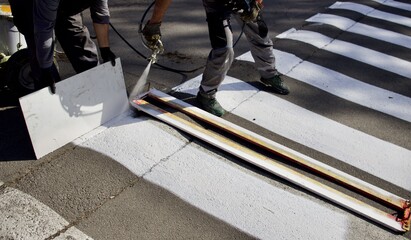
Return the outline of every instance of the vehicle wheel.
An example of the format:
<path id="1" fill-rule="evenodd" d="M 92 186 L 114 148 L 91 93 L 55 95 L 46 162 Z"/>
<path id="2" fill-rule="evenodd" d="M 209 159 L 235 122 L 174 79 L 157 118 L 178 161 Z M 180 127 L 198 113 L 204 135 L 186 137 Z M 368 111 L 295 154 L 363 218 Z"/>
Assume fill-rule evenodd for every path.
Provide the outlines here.
<path id="1" fill-rule="evenodd" d="M 7 62 L 7 69 L 6 84 L 9 89 L 18 93 L 22 94 L 26 94 L 34 92 L 34 81 L 31 75 L 30 56 L 29 51 L 26 47 L 16 52 L 11 56 Z M 58 71 L 58 66 L 56 61 L 54 58 L 54 62 Z"/>
<path id="2" fill-rule="evenodd" d="M 23 93 L 29 93 L 34 91 L 34 82 L 30 75 L 31 70 L 30 63 L 30 57 L 29 50 L 26 48 L 20 50 L 16 52 L 11 56 L 7 62 L 7 69 L 6 84 L 11 90 Z"/>

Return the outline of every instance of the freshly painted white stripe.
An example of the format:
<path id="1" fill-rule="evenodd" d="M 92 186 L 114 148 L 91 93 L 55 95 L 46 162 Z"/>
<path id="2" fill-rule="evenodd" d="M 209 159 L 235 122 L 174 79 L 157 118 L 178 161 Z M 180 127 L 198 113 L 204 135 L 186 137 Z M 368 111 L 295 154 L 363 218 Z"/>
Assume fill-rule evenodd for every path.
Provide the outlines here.
<path id="1" fill-rule="evenodd" d="M 29 195 L 22 192 L 16 189 L 10 188 L 6 188 L 0 195 L 0 239 L 26 239 L 39 240 L 46 239 L 59 231 L 64 229 L 69 223 L 57 213 L 45 205 Z M 64 234 L 65 238 L 61 235 L 61 239 L 92 239 L 77 229 L 72 227 L 69 232 Z"/>
<path id="2" fill-rule="evenodd" d="M 155 89 L 151 89 L 147 95 L 163 102 L 167 102 L 167 105 L 173 106 L 173 108 L 179 109 L 184 113 L 202 118 L 230 132 L 234 133 L 260 145 L 272 150 L 297 161 L 305 166 L 310 166 L 327 175 L 332 176 L 343 181 L 352 186 L 355 186 L 368 192 L 369 194 L 397 205 L 401 209 L 406 199 L 396 195 L 348 174 L 318 161 L 280 144 L 242 127 L 232 123 L 222 118 L 213 115 L 203 110 L 167 94 Z M 195 136 L 240 158 L 251 162 L 257 166 L 276 174 L 284 173 L 281 167 L 274 163 L 267 164 L 265 160 L 261 162 L 261 156 L 250 153 L 239 145 L 234 147 L 218 137 L 210 137 L 208 133 L 212 133 L 205 129 L 203 130 L 199 129 L 195 126 L 188 124 L 181 124 L 184 120 L 172 114 L 162 114 L 163 112 L 155 106 L 141 100 L 133 100 L 133 105 L 137 108 L 171 125 L 189 133 Z M 291 174 L 294 174 L 292 170 L 290 172 L 287 168 L 283 169 Z M 283 175 L 292 182 L 288 174 Z M 309 187 L 312 183 L 307 183 L 304 187 Z M 279 172 L 275 171 L 276 167 Z"/>
<path id="3" fill-rule="evenodd" d="M 296 30 L 292 31 L 288 31 L 277 36 L 277 38 L 282 38 L 295 40 L 307 43 L 321 49 L 335 53 L 376 67 L 388 71 L 401 75 L 408 78 L 411 78 L 411 62 L 376 51 L 350 43 L 328 37 L 319 33 L 303 30 Z"/>
<path id="4" fill-rule="evenodd" d="M 63 233 L 52 239 L 55 240 L 67 240 L 74 239 L 88 240 L 92 240 L 94 239 L 90 237 L 81 232 L 80 230 L 74 227 L 70 227 Z"/>
<path id="5" fill-rule="evenodd" d="M 185 146 L 189 140 L 184 138 L 179 139 L 166 130 L 170 127 L 159 127 L 157 122 L 153 121 L 149 121 L 148 117 L 135 118 L 131 116 L 126 116 L 112 124 L 109 128 L 102 132 L 97 129 L 98 134 L 89 134 L 93 137 L 87 140 L 83 139 L 79 144 L 80 146 L 92 149 L 114 159 L 134 173 L 139 176 L 143 175 L 162 160 L 173 154 L 177 150 Z"/>
<path id="6" fill-rule="evenodd" d="M 329 14 L 317 14 L 305 21 L 311 22 L 322 23 L 334 26 L 342 30 L 362 35 L 380 40 L 401 46 L 411 48 L 411 37 L 409 36 L 391 31 L 378 28 L 360 23 L 347 18 L 335 15 Z"/>
<path id="7" fill-rule="evenodd" d="M 278 71 L 292 78 L 306 83 L 344 99 L 372 109 L 395 117 L 406 121 L 411 122 L 411 98 L 362 82 L 348 76 L 301 59 L 291 54 L 281 51 L 273 50 L 277 61 L 277 67 Z M 238 59 L 253 62 L 250 51 L 238 57 Z"/>
<path id="8" fill-rule="evenodd" d="M 254 173 L 240 168 L 214 153 L 201 148 L 195 144 L 191 144 L 155 167 L 145 178 L 150 181 L 169 190 L 184 200 L 204 211 L 226 222 L 258 239 L 347 239 L 353 230 L 357 239 L 388 238 L 401 239 L 396 236 L 333 206 L 325 203 L 320 199 L 310 196 L 277 182 L 264 179 Z M 358 231 L 354 229 L 373 229 L 369 231 Z M 370 232 L 376 236 L 369 236 Z"/>
<path id="9" fill-rule="evenodd" d="M 323 153 L 332 156 L 337 159 L 408 190 L 411 190 L 411 176 L 407 170 L 411 168 L 411 151 L 388 142 L 383 141 L 377 138 L 341 124 L 293 104 L 271 94 L 260 91 L 254 87 L 252 98 L 250 96 L 253 87 L 243 81 L 232 78 L 227 78 L 217 94 L 217 98 L 224 108 L 239 116 L 275 133 Z M 245 96 L 241 96 L 241 89 L 249 89 Z M 184 92 L 183 88 L 179 86 L 179 90 Z M 225 85 L 230 85 L 227 91 Z M 233 96 L 234 92 L 236 95 L 235 99 Z M 233 89 L 234 85 L 238 89 Z"/>
<path id="10" fill-rule="evenodd" d="M 81 143 L 81 145 L 107 155 L 119 162 L 136 174 L 175 194 L 185 201 L 243 231 L 258 239 L 289 239 L 344 239 L 354 233 L 358 239 L 366 239 L 379 238 L 404 240 L 400 235 L 393 235 L 385 230 L 322 200 L 271 179 L 263 177 L 226 160 L 219 154 L 209 151 L 194 143 L 190 143 L 189 139 L 176 130 L 151 118 L 127 116 L 113 124 L 106 130 L 88 140 Z M 224 89 L 232 89 L 230 96 L 242 96 L 240 89 L 249 97 L 256 93 L 255 88 L 247 84 L 233 82 L 222 86 L 223 91 L 217 93 L 217 95 L 225 93 Z M 195 94 L 198 87 L 192 82 L 185 85 Z M 232 100 L 237 104 L 243 99 Z M 370 229 L 370 231 L 358 231 L 358 229 Z"/>
<path id="11" fill-rule="evenodd" d="M 361 4 L 350 2 L 341 2 L 337 1 L 332 5 L 328 8 L 333 9 L 341 9 L 354 11 L 360 13 L 364 15 L 367 15 L 374 11 L 376 11 L 374 8 Z"/>
<path id="12" fill-rule="evenodd" d="M 360 4 L 349 2 L 337 2 L 328 8 L 335 9 L 342 9 L 354 11 L 358 12 L 369 17 L 375 18 L 391 22 L 409 27 L 411 27 L 411 18 L 409 18 L 393 14 L 380 11 L 368 6 Z"/>
<path id="13" fill-rule="evenodd" d="M 409 4 L 401 2 L 389 0 L 372 0 L 374 1 L 384 5 L 388 6 L 405 10 L 411 11 L 411 4 Z"/>

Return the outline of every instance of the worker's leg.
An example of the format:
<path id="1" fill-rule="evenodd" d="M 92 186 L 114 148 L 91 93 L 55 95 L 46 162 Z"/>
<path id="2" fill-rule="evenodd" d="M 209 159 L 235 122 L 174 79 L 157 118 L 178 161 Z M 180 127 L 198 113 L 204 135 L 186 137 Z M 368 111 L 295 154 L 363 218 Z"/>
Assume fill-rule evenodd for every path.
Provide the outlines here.
<path id="1" fill-rule="evenodd" d="M 232 35 L 229 16 L 225 16 L 223 12 L 215 12 L 209 13 L 208 11 L 207 18 L 210 40 L 212 47 L 212 49 L 209 54 L 203 75 L 199 92 L 197 95 L 197 99 L 201 107 L 205 110 L 217 116 L 222 116 L 225 112 L 225 111 L 218 102 L 215 97 L 218 88 L 224 79 L 233 61 L 234 52 L 233 51 Z"/>
<path id="2" fill-rule="evenodd" d="M 229 16 L 224 16 L 224 14 L 219 12 L 214 13 L 207 13 L 207 18 L 209 33 L 210 40 L 212 48 L 209 54 L 207 61 L 205 71 L 204 69 L 201 85 L 201 92 L 206 93 L 215 94 L 218 88 L 224 79 L 233 61 L 234 54 L 233 47 L 232 39 L 232 35 Z"/>
<path id="3" fill-rule="evenodd" d="M 289 94 L 289 89 L 282 80 L 275 66 L 275 57 L 273 53 L 273 43 L 268 34 L 268 29 L 266 24 L 261 15 L 260 15 L 256 22 L 247 22 L 244 27 L 244 33 L 249 43 L 251 52 L 255 62 L 255 65 L 261 77 L 261 81 L 272 88 L 276 92 L 282 94 Z M 235 15 L 236 20 L 242 24 L 243 24 L 242 20 L 240 19 L 238 15 Z"/>
<path id="4" fill-rule="evenodd" d="M 56 36 L 64 51 L 71 63 L 75 71 L 79 73 L 92 68 L 98 65 L 98 54 L 96 44 L 91 40 L 89 32 L 87 28 L 83 23 L 81 14 L 77 14 L 72 16 L 67 17 L 59 16 L 57 19 L 55 29 Z"/>

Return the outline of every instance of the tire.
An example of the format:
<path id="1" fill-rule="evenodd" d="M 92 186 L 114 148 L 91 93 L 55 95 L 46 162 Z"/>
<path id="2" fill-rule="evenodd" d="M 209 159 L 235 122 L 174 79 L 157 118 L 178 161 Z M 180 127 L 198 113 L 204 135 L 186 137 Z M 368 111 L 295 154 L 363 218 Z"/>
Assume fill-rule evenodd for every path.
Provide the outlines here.
<path id="1" fill-rule="evenodd" d="M 7 66 L 6 84 L 9 89 L 21 93 L 29 93 L 34 91 L 34 82 L 30 75 L 31 70 L 30 65 L 30 57 L 29 50 L 26 48 L 20 50 L 16 52 L 11 56 L 7 62 Z"/>
<path id="2" fill-rule="evenodd" d="M 16 92 L 20 94 L 27 94 L 35 91 L 34 86 L 34 81 L 31 75 L 30 58 L 30 54 L 28 49 L 24 48 L 14 53 L 9 59 L 6 66 L 7 70 L 6 80 L 6 84 L 9 89 Z M 58 65 L 55 58 L 54 63 L 58 71 Z"/>

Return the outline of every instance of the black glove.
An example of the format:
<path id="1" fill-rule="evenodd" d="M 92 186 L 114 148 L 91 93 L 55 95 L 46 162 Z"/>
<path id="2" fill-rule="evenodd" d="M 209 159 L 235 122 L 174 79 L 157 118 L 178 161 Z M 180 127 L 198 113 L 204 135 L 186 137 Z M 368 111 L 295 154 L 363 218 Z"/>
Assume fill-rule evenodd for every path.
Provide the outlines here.
<path id="1" fill-rule="evenodd" d="M 55 95 L 56 89 L 55 83 L 61 81 L 61 78 L 57 69 L 55 65 L 52 65 L 52 66 L 48 68 L 44 68 L 40 69 L 40 76 L 38 80 L 34 81 L 35 86 L 34 86 L 36 90 L 42 89 L 42 88 L 46 87 L 50 87 L 51 93 Z"/>
<path id="2" fill-rule="evenodd" d="M 153 51 L 157 51 L 157 52 L 161 53 L 164 51 L 164 47 L 161 41 L 161 31 L 160 29 L 161 23 L 151 23 L 148 21 L 144 28 L 143 27 L 142 33 L 147 42 L 147 47 Z"/>
<path id="3" fill-rule="evenodd" d="M 103 62 L 104 63 L 105 63 L 109 61 L 111 61 L 112 66 L 115 66 L 116 62 L 115 61 L 116 57 L 114 53 L 111 51 L 110 47 L 102 47 L 104 48 L 100 48 L 101 58 L 102 56 Z"/>

